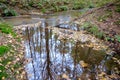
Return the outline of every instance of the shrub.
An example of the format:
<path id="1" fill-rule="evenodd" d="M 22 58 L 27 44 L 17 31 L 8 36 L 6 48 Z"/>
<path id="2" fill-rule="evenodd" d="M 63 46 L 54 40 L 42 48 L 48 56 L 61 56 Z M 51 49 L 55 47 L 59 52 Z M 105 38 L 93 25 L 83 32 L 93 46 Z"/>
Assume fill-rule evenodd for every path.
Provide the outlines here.
<path id="1" fill-rule="evenodd" d="M 16 16 L 17 14 L 15 10 L 7 8 L 7 6 L 5 4 L 1 3 L 0 4 L 0 15 L 4 16 L 2 17 L 9 16 Z"/>
<path id="2" fill-rule="evenodd" d="M 0 9 L 3 10 L 7 9 L 7 6 L 5 4 L 1 3 L 0 4 Z"/>
<path id="3" fill-rule="evenodd" d="M 8 16 L 16 16 L 17 14 L 15 10 L 11 9 L 5 9 L 2 13 L 2 15 L 3 17 Z"/>
<path id="4" fill-rule="evenodd" d="M 68 7 L 66 6 L 60 6 L 60 10 L 63 11 L 67 11 L 68 9 Z"/>

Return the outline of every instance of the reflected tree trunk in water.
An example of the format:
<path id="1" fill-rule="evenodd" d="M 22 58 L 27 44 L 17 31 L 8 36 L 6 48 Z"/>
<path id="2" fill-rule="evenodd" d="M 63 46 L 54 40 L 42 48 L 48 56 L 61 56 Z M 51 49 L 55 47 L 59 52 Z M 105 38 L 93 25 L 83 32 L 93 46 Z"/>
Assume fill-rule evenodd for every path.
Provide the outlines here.
<path id="1" fill-rule="evenodd" d="M 64 50 L 65 44 L 65 42 L 63 42 L 63 46 L 61 47 L 62 49 L 62 72 L 64 72 L 63 68 L 64 70 L 64 57 L 65 59 L 64 55 L 65 53 L 64 52 L 65 48 Z"/>
<path id="2" fill-rule="evenodd" d="M 28 41 L 29 39 L 28 43 L 29 41 L 29 46 L 31 57 L 31 58 L 35 58 L 33 56 L 31 45 L 30 32 L 27 26 L 26 30 L 28 34 Z M 32 59 L 32 61 L 33 72 L 34 74 L 33 73 L 34 76 L 34 80 L 36 78 L 35 71 L 34 63 Z"/>
<path id="3" fill-rule="evenodd" d="M 52 76 L 50 67 L 51 63 L 50 60 L 50 56 L 49 43 L 49 32 L 48 28 L 45 28 L 45 33 L 46 45 L 46 51 L 47 57 L 46 62 L 47 60 L 47 67 L 46 65 L 48 75 L 47 76 L 46 80 L 48 79 L 52 80 Z"/>
<path id="4" fill-rule="evenodd" d="M 41 57 L 42 51 L 42 29 L 43 28 L 39 27 L 39 32 L 40 30 L 39 34 L 40 42 L 40 50 L 39 48 L 40 52 L 40 59 Z M 41 63 L 40 64 L 42 65 L 42 60 L 41 58 L 40 60 Z"/>
<path id="5" fill-rule="evenodd" d="M 84 80 L 89 77 L 90 79 L 94 79 L 96 78 L 92 76 L 96 76 L 97 73 L 94 72 L 99 72 L 95 70 L 99 68 L 96 62 L 96 54 L 92 54 L 93 52 L 92 48 L 85 47 L 81 47 L 80 43 L 79 41 L 74 44 L 73 44 L 68 40 L 66 38 L 62 40 L 57 40 L 57 39 L 59 35 L 53 34 L 52 33 L 52 29 L 47 29 L 49 28 L 45 27 L 45 24 L 42 24 L 40 27 L 36 28 L 28 28 L 27 26 L 26 33 L 27 33 L 26 35 L 28 39 L 27 40 L 27 44 L 29 51 L 28 50 L 29 54 L 28 56 L 27 54 L 27 58 L 29 56 L 34 59 L 31 61 L 29 66 L 26 66 L 29 68 L 30 72 L 28 70 L 28 73 L 32 73 L 33 74 L 31 78 L 29 78 L 29 75 L 27 76 L 30 80 L 34 78 L 34 80 L 62 80 L 61 77 L 62 75 L 62 79 L 64 74 L 73 80 L 77 80 L 78 78 L 82 77 L 83 80 Z M 82 60 L 86 62 L 86 63 L 90 63 L 89 70 L 87 67 L 86 69 L 80 66 L 82 65 L 78 62 Z M 101 64 L 103 68 L 104 65 Z M 67 30 L 65 33 L 67 34 Z M 93 63 L 94 62 L 96 63 Z"/>
<path id="6" fill-rule="evenodd" d="M 77 79 L 76 76 L 77 78 L 76 67 L 77 63 L 77 59 L 78 55 L 77 56 L 78 52 L 78 47 L 79 49 L 78 44 L 78 42 L 76 42 L 74 51 L 75 53 L 74 52 L 75 57 L 74 55 L 75 59 L 74 60 L 74 65 L 73 76 L 76 80 Z"/>
<path id="7" fill-rule="evenodd" d="M 31 42 L 32 40 L 33 51 L 35 61 L 36 59 L 36 55 L 35 51 L 36 51 L 35 47 L 36 35 L 38 34 L 36 34 L 32 37 Z M 34 29 L 31 31 L 35 31 L 37 30 L 33 30 L 36 28 L 32 28 Z M 36 33 L 37 33 L 38 32 L 36 32 Z"/>

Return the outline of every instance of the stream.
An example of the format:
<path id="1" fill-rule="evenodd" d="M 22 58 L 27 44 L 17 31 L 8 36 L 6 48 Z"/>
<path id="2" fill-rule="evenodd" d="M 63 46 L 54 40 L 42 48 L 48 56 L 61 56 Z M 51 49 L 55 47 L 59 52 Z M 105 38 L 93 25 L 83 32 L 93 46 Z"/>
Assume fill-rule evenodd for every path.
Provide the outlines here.
<path id="1" fill-rule="evenodd" d="M 25 66 L 25 69 L 27 73 L 27 79 L 30 80 L 98 80 L 99 77 L 98 77 L 101 72 L 104 72 L 110 75 L 114 73 L 113 66 L 114 68 L 115 64 L 111 59 L 111 56 L 107 55 L 105 50 L 104 49 L 96 50 L 91 47 L 84 45 L 86 43 L 81 43 L 81 41 L 75 40 L 77 41 L 71 40 L 73 39 L 66 37 L 70 35 L 73 37 L 74 37 L 72 34 L 82 31 L 77 24 L 72 23 L 72 24 L 67 23 L 69 22 L 76 17 L 77 13 L 79 16 L 80 11 L 70 11 L 72 12 L 67 12 L 59 13 L 51 15 L 46 15 L 42 16 L 38 15 L 32 15 L 31 17 L 27 18 L 21 18 L 18 20 L 17 21 L 18 18 L 9 19 L 6 19 L 8 22 L 13 24 L 14 25 L 18 25 L 31 23 L 35 23 L 41 21 L 41 23 L 40 25 L 36 25 L 33 27 L 26 27 L 23 32 L 24 37 L 25 53 L 25 57 L 28 62 L 27 63 Z M 62 38 L 59 36 L 63 35 Z M 84 41 L 84 36 L 83 39 Z"/>

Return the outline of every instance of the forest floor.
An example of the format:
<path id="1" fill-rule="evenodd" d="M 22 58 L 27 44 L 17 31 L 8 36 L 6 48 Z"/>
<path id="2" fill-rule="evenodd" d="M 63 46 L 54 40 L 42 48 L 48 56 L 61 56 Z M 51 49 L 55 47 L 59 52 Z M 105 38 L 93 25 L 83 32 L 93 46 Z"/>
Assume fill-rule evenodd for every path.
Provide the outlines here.
<path id="1" fill-rule="evenodd" d="M 95 12 L 93 12 L 81 18 L 78 17 L 74 22 L 81 26 L 82 25 L 87 25 L 89 22 L 90 24 L 89 26 L 91 26 L 91 24 L 96 26 L 100 29 L 99 30 L 97 33 L 102 32 L 103 32 L 102 37 L 103 35 L 102 39 L 100 36 L 100 39 L 104 41 L 106 45 L 107 45 L 114 51 L 118 54 L 120 55 L 120 5 L 119 7 L 120 3 L 120 2 L 116 4 L 112 3 L 109 7 L 105 7 L 97 10 L 95 11 L 93 10 L 95 9 L 91 9 Z M 10 51 L 4 53 L 7 53 L 3 56 L 5 57 L 1 57 L 0 55 L 0 66 L 3 66 L 1 67 L 0 68 L 0 79 L 5 80 L 5 76 L 6 77 L 8 76 L 7 72 L 9 72 L 13 75 L 10 76 L 11 80 L 12 78 L 15 74 L 16 79 L 20 80 L 24 80 L 26 78 L 22 77 L 26 74 L 23 70 L 25 69 L 18 66 L 23 65 L 23 62 L 22 62 L 24 58 L 23 56 L 24 50 L 23 50 L 24 48 L 22 44 L 22 41 L 17 38 L 22 38 L 21 34 L 17 31 L 18 36 L 16 37 L 14 37 L 10 34 L 4 34 L 0 28 L 0 46 L 8 46 L 9 44 L 10 48 L 11 46 Z M 18 13 L 24 15 L 28 15 L 29 13 L 24 10 L 20 9 L 20 10 L 17 8 L 15 8 Z M 7 71 L 2 73 L 3 68 L 4 69 L 8 69 L 8 67 L 10 71 Z M 15 56 L 14 59 L 11 59 L 11 57 L 9 57 L 14 55 Z M 120 59 L 117 59 L 118 62 L 116 63 L 120 63 Z M 86 11 L 86 14 L 90 12 L 89 10 L 87 13 Z M 21 73 L 22 75 L 18 74 Z M 40 14 L 42 14 L 41 12 Z M 93 34 L 95 33 L 91 33 Z M 96 32 L 95 34 L 96 36 Z M 3 64 L 4 63 L 6 64 Z M 120 74 L 120 71 L 119 72 Z"/>
<path id="2" fill-rule="evenodd" d="M 26 74 L 24 70 L 24 49 L 22 39 L 22 34 L 21 36 L 20 32 L 17 32 L 11 28 L 13 27 L 8 24 L 4 23 L 0 23 L 0 80 L 13 80 L 15 79 L 20 80 L 24 80 L 25 78 L 24 74 L 25 75 Z"/>
<path id="3" fill-rule="evenodd" d="M 116 11 L 118 10 L 117 7 L 118 9 L 117 5 L 120 5 L 120 2 L 116 4 L 108 4 L 109 6 L 98 9 L 94 9 L 91 11 L 86 12 L 87 15 L 82 17 L 83 18 L 77 18 L 79 19 L 75 20 L 77 24 L 78 23 L 80 25 L 85 25 L 85 24 L 87 25 L 87 23 L 90 23 L 93 25 L 97 26 L 99 28 L 100 32 L 98 32 L 98 33 L 102 32 L 104 37 L 100 38 L 105 41 L 107 45 L 110 45 L 108 46 L 120 55 L 120 12 Z M 95 34 L 93 33 L 95 36 L 96 34 L 95 32 Z M 92 25 L 88 24 L 90 26 Z"/>

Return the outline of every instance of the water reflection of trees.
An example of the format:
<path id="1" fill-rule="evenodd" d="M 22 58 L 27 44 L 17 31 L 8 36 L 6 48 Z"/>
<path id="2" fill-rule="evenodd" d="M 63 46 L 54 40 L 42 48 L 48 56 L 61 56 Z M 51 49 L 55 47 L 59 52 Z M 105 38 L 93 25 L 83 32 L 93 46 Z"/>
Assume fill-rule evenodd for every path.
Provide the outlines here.
<path id="1" fill-rule="evenodd" d="M 73 79 L 78 79 L 79 77 L 95 79 L 95 75 L 97 74 L 97 70 L 102 68 L 98 68 L 103 65 L 101 63 L 103 59 L 104 61 L 104 56 L 105 56 L 103 51 L 96 51 L 92 50 L 92 48 L 85 47 L 81 47 L 80 42 L 76 42 L 75 44 L 70 43 L 69 41 L 63 40 L 62 41 L 58 40 L 56 35 L 52 34 L 52 30 L 44 27 L 39 27 L 31 29 L 34 31 L 30 31 L 32 30 L 28 28 L 26 29 L 27 35 L 27 40 L 26 42 L 28 50 L 28 54 L 33 60 L 31 61 L 32 67 L 29 72 L 33 74 L 31 79 L 29 76 L 28 79 L 31 80 L 58 80 L 62 78 L 62 74 L 66 74 L 68 76 Z M 80 60 L 84 60 L 86 62 L 90 64 L 90 67 L 85 69 L 82 68 L 79 63 Z M 28 68 L 30 67 L 28 66 L 27 66 Z"/>

